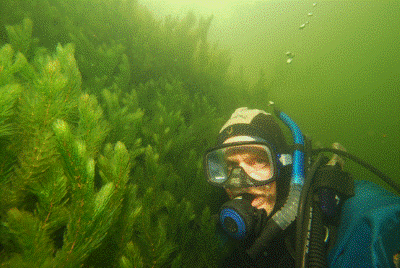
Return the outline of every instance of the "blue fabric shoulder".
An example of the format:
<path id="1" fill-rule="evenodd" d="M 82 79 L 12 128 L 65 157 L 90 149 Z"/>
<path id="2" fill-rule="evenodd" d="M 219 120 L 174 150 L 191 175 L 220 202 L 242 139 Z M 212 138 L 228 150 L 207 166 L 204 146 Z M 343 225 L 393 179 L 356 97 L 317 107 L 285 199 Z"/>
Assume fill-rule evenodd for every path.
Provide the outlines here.
<path id="1" fill-rule="evenodd" d="M 357 181 L 355 183 L 355 196 L 345 201 L 342 208 L 342 216 L 338 231 L 337 241 L 327 257 L 329 267 L 394 267 L 393 255 L 400 251 L 400 197 L 391 193 L 374 183 L 367 181 Z"/>

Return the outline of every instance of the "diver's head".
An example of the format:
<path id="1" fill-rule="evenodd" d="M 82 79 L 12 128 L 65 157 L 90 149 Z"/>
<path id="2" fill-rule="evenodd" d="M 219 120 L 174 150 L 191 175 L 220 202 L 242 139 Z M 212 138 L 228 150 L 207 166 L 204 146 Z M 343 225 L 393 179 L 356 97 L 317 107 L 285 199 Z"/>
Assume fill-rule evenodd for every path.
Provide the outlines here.
<path id="1" fill-rule="evenodd" d="M 224 187 L 227 193 L 231 199 L 246 194 L 250 194 L 254 196 L 251 205 L 258 209 L 264 209 L 269 215 L 274 209 L 278 198 L 287 193 L 288 178 L 281 178 L 284 173 L 284 167 L 291 163 L 291 157 L 287 154 L 288 148 L 282 132 L 272 115 L 264 111 L 243 107 L 236 110 L 222 128 L 219 133 L 216 147 L 206 153 L 204 165 L 208 181 L 214 185 Z M 276 190 L 280 191 L 279 196 Z"/>
<path id="2" fill-rule="evenodd" d="M 231 117 L 220 130 L 217 141 L 217 146 L 223 144 L 231 137 L 240 136 L 257 137 L 266 141 L 273 146 L 276 151 L 276 153 L 281 154 L 287 153 L 288 147 L 281 129 L 271 114 L 261 110 L 253 109 L 249 109 L 246 107 L 242 107 L 235 110 Z M 233 142 L 237 142 L 234 139 Z"/>

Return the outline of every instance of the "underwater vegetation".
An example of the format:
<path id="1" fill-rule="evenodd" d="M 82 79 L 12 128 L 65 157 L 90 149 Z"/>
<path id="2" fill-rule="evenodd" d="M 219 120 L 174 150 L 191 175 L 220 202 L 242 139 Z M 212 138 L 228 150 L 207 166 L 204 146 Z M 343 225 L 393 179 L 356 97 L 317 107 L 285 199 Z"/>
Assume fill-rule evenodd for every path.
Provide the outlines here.
<path id="1" fill-rule="evenodd" d="M 250 88 L 241 70 L 235 77 L 229 77 L 230 53 L 207 41 L 207 36 L 213 17 L 199 18 L 192 12 L 181 18 L 168 17 L 162 21 L 155 20 L 149 11 L 134 0 L 0 0 L 0 267 L 216 267 L 228 251 L 215 236 L 215 224 L 212 217 L 221 194 L 206 184 L 202 170 L 202 156 L 205 149 L 212 146 L 223 120 L 236 108 L 251 101 L 254 105 L 266 103 L 266 73 L 260 69 L 258 82 Z M 293 59 L 294 52 L 286 55 Z"/>
<path id="2" fill-rule="evenodd" d="M 216 267 L 226 252 L 215 236 L 215 224 L 211 216 L 220 195 L 205 183 L 202 171 L 202 153 L 212 145 L 224 117 L 243 101 L 256 95 L 244 94 L 247 89 L 228 77 L 229 52 L 207 43 L 207 33 L 213 17 L 198 18 L 191 12 L 181 19 L 169 17 L 162 21 L 156 21 L 147 10 L 135 1 L 100 1 L 0 0 L 0 144 L 0 262 L 3 267 Z M 262 74 L 257 88 L 263 89 Z"/>

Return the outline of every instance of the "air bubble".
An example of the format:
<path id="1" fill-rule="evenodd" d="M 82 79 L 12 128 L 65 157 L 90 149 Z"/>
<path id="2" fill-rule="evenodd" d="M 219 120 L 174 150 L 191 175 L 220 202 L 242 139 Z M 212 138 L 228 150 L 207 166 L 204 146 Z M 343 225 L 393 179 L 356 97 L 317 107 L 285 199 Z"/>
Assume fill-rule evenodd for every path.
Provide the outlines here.
<path id="1" fill-rule="evenodd" d="M 291 58 L 295 57 L 294 56 L 294 53 L 293 53 L 289 51 L 285 53 L 287 54 L 286 55 Z"/>
<path id="2" fill-rule="evenodd" d="M 311 13 L 309 13 L 306 15 L 310 17 L 314 15 L 310 12 Z"/>
<path id="3" fill-rule="evenodd" d="M 286 64 L 290 64 L 292 61 L 295 55 L 293 55 L 295 54 L 289 51 L 285 53 L 287 54 L 286 55 L 288 58 L 286 62 L 288 63 Z"/>

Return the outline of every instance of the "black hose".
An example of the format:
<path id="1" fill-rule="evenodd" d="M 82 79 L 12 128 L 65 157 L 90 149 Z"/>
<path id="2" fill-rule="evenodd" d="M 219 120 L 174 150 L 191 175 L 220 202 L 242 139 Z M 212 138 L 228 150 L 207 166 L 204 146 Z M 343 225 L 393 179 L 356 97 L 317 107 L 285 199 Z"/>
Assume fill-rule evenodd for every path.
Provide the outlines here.
<path id="1" fill-rule="evenodd" d="M 314 201 L 313 209 L 312 213 L 311 226 L 310 239 L 308 259 L 307 267 L 314 268 L 327 267 L 326 261 L 326 257 L 327 253 L 325 242 L 324 243 L 325 237 L 325 228 L 323 224 L 323 219 L 322 211 L 320 208 L 318 203 Z"/>
<path id="2" fill-rule="evenodd" d="M 316 171 L 321 164 L 324 158 L 324 157 L 321 153 L 315 161 L 311 166 L 306 175 L 304 184 L 299 203 L 298 216 L 296 226 L 296 255 L 297 253 L 296 262 L 296 267 L 301 268 L 299 267 L 304 267 L 303 264 L 305 262 L 304 255 L 306 245 L 307 241 L 307 233 L 311 231 L 307 229 L 306 235 L 303 230 L 308 227 L 308 224 L 311 219 L 309 219 L 309 215 L 310 209 L 312 203 L 310 199 L 312 199 L 312 193 L 310 193 L 311 186 L 314 175 Z"/>
<path id="3" fill-rule="evenodd" d="M 263 251 L 276 236 L 282 232 L 282 230 L 273 220 L 269 220 L 266 225 L 259 237 L 258 237 L 250 248 L 246 250 L 246 253 L 253 259 L 254 259 Z"/>
<path id="4" fill-rule="evenodd" d="M 344 151 L 335 149 L 327 148 L 321 148 L 319 149 L 314 149 L 312 150 L 312 154 L 318 154 L 322 152 L 330 152 L 346 157 L 363 166 L 379 177 L 386 183 L 399 193 L 400 193 L 400 186 L 392 179 L 376 168 L 363 160 L 351 154 Z"/>

